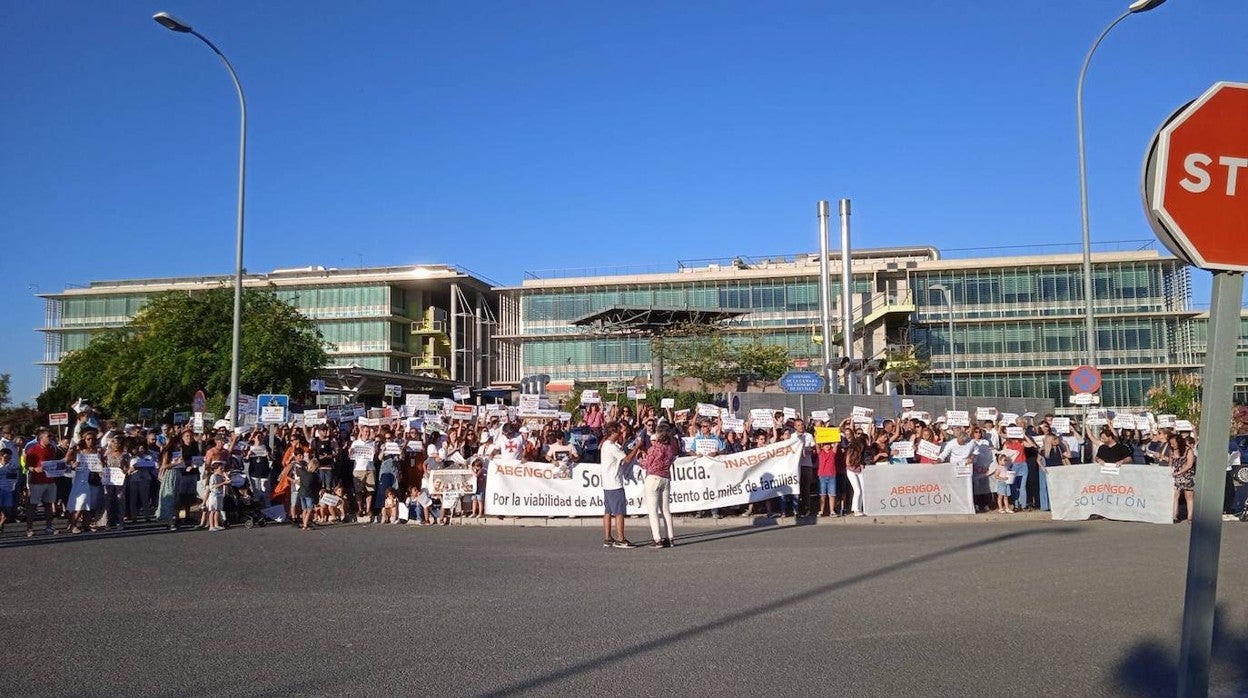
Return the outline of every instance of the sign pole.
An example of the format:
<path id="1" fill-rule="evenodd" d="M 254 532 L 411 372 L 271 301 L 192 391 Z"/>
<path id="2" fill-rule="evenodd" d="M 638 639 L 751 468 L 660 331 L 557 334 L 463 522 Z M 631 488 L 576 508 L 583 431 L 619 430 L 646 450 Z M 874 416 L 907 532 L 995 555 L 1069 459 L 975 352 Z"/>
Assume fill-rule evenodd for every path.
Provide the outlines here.
<path id="1" fill-rule="evenodd" d="M 1244 281 L 1242 272 L 1213 272 L 1212 303 L 1209 322 L 1207 360 L 1203 378 L 1200 429 L 1201 458 L 1195 473 L 1195 512 L 1189 512 L 1192 522 L 1189 549 L 1179 670 L 1178 697 L 1195 698 L 1208 695 L 1213 625 L 1222 528 L 1221 518 L 1224 495 L 1224 444 L 1229 442 L 1230 420 Z"/>

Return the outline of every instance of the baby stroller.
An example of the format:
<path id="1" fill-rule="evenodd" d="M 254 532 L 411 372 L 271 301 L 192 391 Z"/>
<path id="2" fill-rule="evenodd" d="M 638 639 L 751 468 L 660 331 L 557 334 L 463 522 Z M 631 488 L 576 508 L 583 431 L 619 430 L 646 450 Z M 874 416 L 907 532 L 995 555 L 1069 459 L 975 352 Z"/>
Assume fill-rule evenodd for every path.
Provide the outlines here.
<path id="1" fill-rule="evenodd" d="M 242 525 L 249 529 L 258 526 L 262 527 L 268 522 L 266 516 L 262 513 L 263 503 L 252 496 L 248 479 L 241 471 L 232 471 L 229 476 L 229 482 L 225 489 L 224 508 L 226 525 Z"/>

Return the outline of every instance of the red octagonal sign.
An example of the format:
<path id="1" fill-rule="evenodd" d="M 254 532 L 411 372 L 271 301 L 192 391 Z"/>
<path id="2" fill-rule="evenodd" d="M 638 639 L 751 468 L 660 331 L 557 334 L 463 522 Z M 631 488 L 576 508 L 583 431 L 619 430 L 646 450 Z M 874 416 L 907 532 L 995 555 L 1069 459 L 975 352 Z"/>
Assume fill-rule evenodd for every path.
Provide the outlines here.
<path id="1" fill-rule="evenodd" d="M 1161 241 L 1177 256 L 1200 268 L 1215 270 L 1248 271 L 1248 102 L 1248 83 L 1218 82 L 1195 101 L 1178 111 L 1160 129 L 1154 139 L 1145 164 L 1143 195 L 1150 222 Z"/>

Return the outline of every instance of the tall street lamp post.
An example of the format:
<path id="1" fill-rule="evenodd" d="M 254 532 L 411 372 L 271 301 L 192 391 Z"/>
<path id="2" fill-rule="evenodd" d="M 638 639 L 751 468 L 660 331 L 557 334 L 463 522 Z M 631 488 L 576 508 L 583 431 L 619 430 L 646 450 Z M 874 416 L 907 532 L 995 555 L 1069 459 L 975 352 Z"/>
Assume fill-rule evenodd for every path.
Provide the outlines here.
<path id="1" fill-rule="evenodd" d="M 238 179 L 236 249 L 233 308 L 230 387 L 230 427 L 242 423 L 239 413 L 239 398 L 243 269 L 245 179 L 246 129 L 247 118 L 245 98 L 239 79 L 229 60 L 211 41 L 187 24 L 162 11 L 152 17 L 159 24 L 175 32 L 191 34 L 208 46 L 223 62 L 232 79 L 237 92 L 240 108 L 239 172 Z"/>
<path id="2" fill-rule="evenodd" d="M 952 294 L 950 288 L 942 284 L 933 284 L 927 287 L 931 291 L 940 292 L 943 296 L 948 314 L 949 344 L 951 407 L 952 411 L 957 409 L 956 372 L 956 354 L 954 346 L 954 324 Z"/>
<path id="3" fill-rule="evenodd" d="M 1089 222 L 1083 106 L 1084 83 L 1090 62 L 1097 48 L 1114 27 L 1131 15 L 1149 11 L 1163 4 L 1166 0 L 1134 0 L 1128 8 L 1108 25 L 1095 40 L 1085 58 L 1079 75 L 1076 101 L 1081 203 L 1083 268 L 1085 312 L 1085 328 L 1087 353 L 1086 364 L 1090 366 L 1096 366 L 1097 342 L 1094 323 L 1093 285 Z"/>

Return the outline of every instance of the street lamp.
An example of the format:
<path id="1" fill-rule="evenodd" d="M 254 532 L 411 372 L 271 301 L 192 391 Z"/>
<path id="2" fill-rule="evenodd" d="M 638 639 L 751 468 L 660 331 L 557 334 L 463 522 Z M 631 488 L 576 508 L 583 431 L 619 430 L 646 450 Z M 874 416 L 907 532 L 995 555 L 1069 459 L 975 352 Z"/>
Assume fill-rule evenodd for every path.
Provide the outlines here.
<path id="1" fill-rule="evenodd" d="M 1082 231 L 1083 273 L 1084 280 L 1086 345 L 1087 351 L 1086 364 L 1093 367 L 1096 363 L 1097 343 L 1094 322 L 1093 287 L 1088 205 L 1083 106 L 1083 93 L 1086 74 L 1091 60 L 1097 48 L 1114 27 L 1131 15 L 1151 10 L 1163 4 L 1166 0 L 1134 0 L 1128 8 L 1108 25 L 1095 40 L 1085 58 L 1079 76 L 1077 88 L 1077 124 L 1079 159 Z"/>
<path id="2" fill-rule="evenodd" d="M 942 284 L 932 284 L 928 286 L 929 291 L 939 291 L 943 295 L 949 316 L 948 320 L 949 328 L 949 346 L 951 406 L 952 411 L 957 409 L 956 376 L 955 366 L 956 356 L 954 346 L 954 329 L 952 295 L 950 288 Z"/>
<path id="3" fill-rule="evenodd" d="M 230 389 L 230 427 L 242 422 L 239 413 L 239 395 L 241 344 L 244 221 L 246 129 L 246 104 L 241 84 L 233 67 L 227 58 L 211 41 L 187 24 L 162 11 L 152 16 L 155 22 L 171 30 L 180 33 L 188 33 L 198 38 L 222 60 L 234 83 L 239 99 L 241 119 L 240 124 L 236 251 L 233 308 Z"/>

